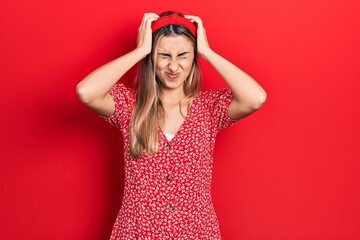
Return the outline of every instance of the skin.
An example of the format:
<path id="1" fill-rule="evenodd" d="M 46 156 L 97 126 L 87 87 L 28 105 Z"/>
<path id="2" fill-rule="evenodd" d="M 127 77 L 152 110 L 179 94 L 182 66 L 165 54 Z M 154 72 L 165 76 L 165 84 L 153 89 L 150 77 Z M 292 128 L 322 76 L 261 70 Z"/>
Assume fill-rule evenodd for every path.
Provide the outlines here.
<path id="1" fill-rule="evenodd" d="M 163 92 L 173 92 L 182 89 L 183 85 L 185 81 L 189 75 L 193 64 L 194 58 L 194 47 L 191 41 L 185 37 L 180 35 L 174 35 L 172 36 L 162 37 L 157 45 L 157 50 L 153 54 L 155 59 L 155 71 L 158 78 L 162 83 L 163 88 Z"/>
<path id="2" fill-rule="evenodd" d="M 153 56 L 155 64 L 155 74 L 162 84 L 162 90 L 160 98 L 162 99 L 165 112 L 164 124 L 162 127 L 163 132 L 175 134 L 180 127 L 184 120 L 183 116 L 181 116 L 179 109 L 179 100 L 185 97 L 183 86 L 191 71 L 194 59 L 194 47 L 192 42 L 186 37 L 178 35 L 162 37 L 159 41 Z M 187 115 L 187 108 L 185 107 L 181 110 Z"/>
<path id="3" fill-rule="evenodd" d="M 198 52 L 202 58 L 203 58 L 211 64 L 225 81 L 230 88 L 235 97 L 235 98 L 231 103 L 228 110 L 228 114 L 230 118 L 235 119 L 243 118 L 251 114 L 260 108 L 265 103 L 267 95 L 265 91 L 253 78 L 233 64 L 212 50 L 209 45 L 206 35 L 206 32 L 201 19 L 199 17 L 190 15 L 184 16 L 197 25 L 197 42 Z"/>
<path id="4" fill-rule="evenodd" d="M 94 111 L 105 116 L 111 116 L 115 110 L 115 105 L 114 101 L 108 92 L 115 83 L 134 65 L 148 54 L 151 53 L 152 39 L 151 23 L 159 17 L 156 13 L 145 13 L 138 31 L 137 46 L 134 50 L 100 67 L 92 72 L 81 81 L 77 86 L 77 93 L 80 100 L 88 107 Z M 230 118 L 235 119 L 244 118 L 259 109 L 266 102 L 266 93 L 262 87 L 250 76 L 233 64 L 215 52 L 211 49 L 207 40 L 206 32 L 201 19 L 197 16 L 188 15 L 184 16 L 197 25 L 197 44 L 198 54 L 212 65 L 224 80 L 234 94 L 235 98 L 231 103 L 228 110 L 228 114 Z M 163 128 L 163 132 L 168 133 L 175 133 L 179 128 L 184 120 L 178 109 L 178 102 L 184 95 L 182 85 L 186 75 L 188 75 L 188 65 L 179 58 L 179 54 L 190 49 L 188 45 L 187 39 L 172 36 L 163 38 L 158 44 L 158 50 L 164 51 L 169 55 L 169 59 L 160 59 L 156 64 L 156 74 L 165 86 L 162 90 L 161 98 L 164 105 L 165 113 L 165 120 Z M 165 74 L 180 71 L 178 79 L 170 79 Z M 185 114 L 187 109 L 182 109 Z"/>

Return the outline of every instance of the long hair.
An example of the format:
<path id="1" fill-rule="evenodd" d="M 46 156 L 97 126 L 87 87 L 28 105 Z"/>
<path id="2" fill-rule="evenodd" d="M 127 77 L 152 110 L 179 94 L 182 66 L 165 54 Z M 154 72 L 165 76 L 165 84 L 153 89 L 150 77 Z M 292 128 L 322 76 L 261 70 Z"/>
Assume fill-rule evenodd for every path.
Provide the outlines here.
<path id="1" fill-rule="evenodd" d="M 131 118 L 130 137 L 130 148 L 129 150 L 132 157 L 139 158 L 145 153 L 150 156 L 158 150 L 158 128 L 164 121 L 164 109 L 159 95 L 161 90 L 161 82 L 156 78 L 154 61 L 157 59 L 152 57 L 154 51 L 160 39 L 165 36 L 176 35 L 182 35 L 189 39 L 194 44 L 194 59 L 190 73 L 184 84 L 184 88 L 185 98 L 179 102 L 180 113 L 185 117 L 181 110 L 184 105 L 189 109 L 191 102 L 200 90 L 202 82 L 202 78 L 197 58 L 196 40 L 187 28 L 180 25 L 167 25 L 154 32 L 152 36 L 152 51 L 139 64 L 138 75 L 137 73 L 136 82 L 138 90 L 136 100 Z M 183 13 L 175 12 L 165 12 L 159 15 L 164 16 L 175 13 L 180 16 L 184 17 Z"/>

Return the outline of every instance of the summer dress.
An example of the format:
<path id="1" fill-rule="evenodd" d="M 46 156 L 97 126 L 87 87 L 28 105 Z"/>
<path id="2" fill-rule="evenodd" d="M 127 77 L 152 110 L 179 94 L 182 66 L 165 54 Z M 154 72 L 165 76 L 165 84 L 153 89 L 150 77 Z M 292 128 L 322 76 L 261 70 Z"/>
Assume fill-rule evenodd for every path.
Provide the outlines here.
<path id="1" fill-rule="evenodd" d="M 159 126 L 159 151 L 150 157 L 146 155 L 139 159 L 132 158 L 129 153 L 129 128 L 130 118 L 136 96 L 136 92 L 130 88 L 126 87 L 121 83 L 116 83 L 109 92 L 115 102 L 115 111 L 112 116 L 107 117 L 97 114 L 101 118 L 118 128 L 122 134 L 124 143 L 124 166 L 125 178 L 124 193 L 121 207 L 114 224 L 110 239 L 114 240 L 137 239 L 144 240 L 173 239 L 180 240 L 199 239 L 203 240 L 216 239 L 221 239 L 219 225 L 212 201 L 211 194 L 211 187 L 214 149 L 216 136 L 219 131 L 232 125 L 239 121 L 230 119 L 227 113 L 229 104 L 235 98 L 230 89 L 222 89 L 201 91 L 192 102 L 189 112 L 179 130 L 169 142 Z"/>

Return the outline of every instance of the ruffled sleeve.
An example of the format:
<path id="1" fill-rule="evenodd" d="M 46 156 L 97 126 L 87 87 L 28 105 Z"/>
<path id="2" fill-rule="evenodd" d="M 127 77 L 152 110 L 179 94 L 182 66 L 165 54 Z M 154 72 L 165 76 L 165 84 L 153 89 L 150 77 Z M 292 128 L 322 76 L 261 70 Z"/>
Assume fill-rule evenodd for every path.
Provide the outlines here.
<path id="1" fill-rule="evenodd" d="M 110 89 L 109 93 L 110 95 L 113 99 L 115 103 L 115 109 L 114 113 L 110 116 L 104 116 L 100 114 L 96 114 L 101 118 L 105 120 L 105 121 L 119 129 L 124 129 L 128 122 L 131 116 L 132 111 L 136 98 L 136 94 L 134 90 L 130 88 L 126 87 L 121 83 L 117 83 Z"/>
<path id="2" fill-rule="evenodd" d="M 209 90 L 208 93 L 208 106 L 212 116 L 211 115 L 211 120 L 213 125 L 216 129 L 218 131 L 222 130 L 233 125 L 239 121 L 241 119 L 231 119 L 228 115 L 228 109 L 230 105 L 230 104 L 235 98 L 235 97 L 230 89 L 227 89 L 223 88 L 225 89 Z"/>

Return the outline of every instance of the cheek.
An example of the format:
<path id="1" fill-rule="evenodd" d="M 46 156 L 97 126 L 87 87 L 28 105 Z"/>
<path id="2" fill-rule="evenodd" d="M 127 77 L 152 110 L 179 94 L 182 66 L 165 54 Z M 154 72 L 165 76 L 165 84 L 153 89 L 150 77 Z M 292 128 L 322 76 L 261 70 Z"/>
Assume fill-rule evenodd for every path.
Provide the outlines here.
<path id="1" fill-rule="evenodd" d="M 192 66 L 192 60 L 185 60 L 180 63 L 180 64 L 185 71 L 190 71 Z"/>
<path id="2" fill-rule="evenodd" d="M 167 65 L 167 61 L 162 60 L 158 60 L 155 66 L 157 71 L 165 69 L 168 64 Z"/>

